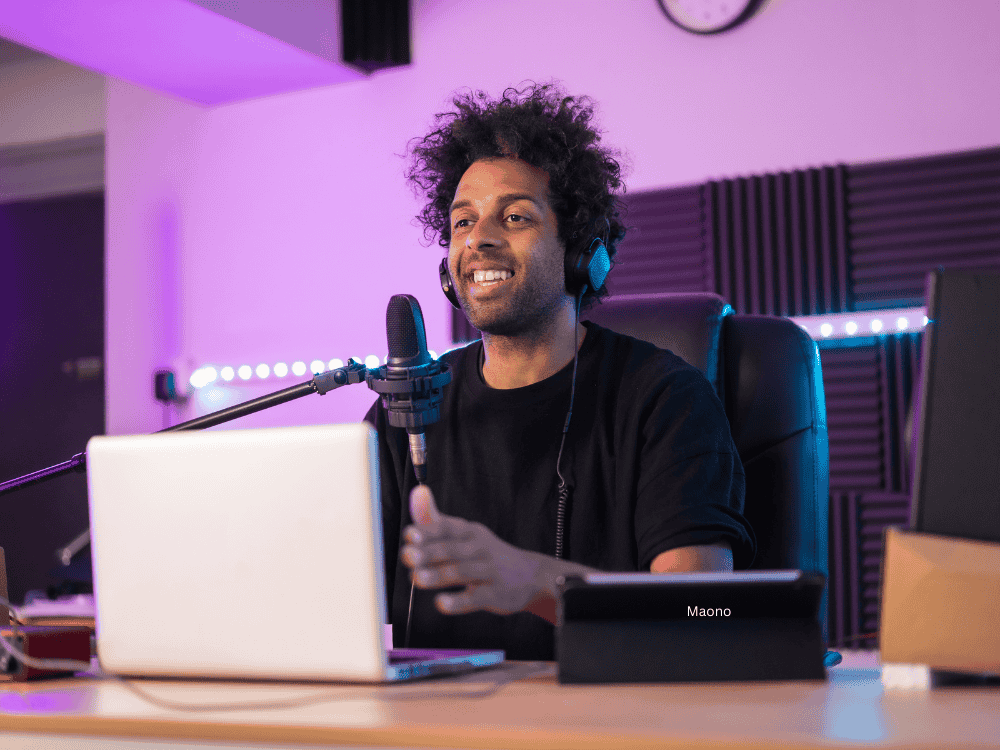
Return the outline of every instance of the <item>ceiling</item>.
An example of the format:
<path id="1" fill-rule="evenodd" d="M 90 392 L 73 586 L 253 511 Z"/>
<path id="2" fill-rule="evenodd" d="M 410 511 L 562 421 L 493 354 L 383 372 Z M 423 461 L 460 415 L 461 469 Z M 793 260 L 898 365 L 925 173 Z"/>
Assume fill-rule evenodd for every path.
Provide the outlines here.
<path id="1" fill-rule="evenodd" d="M 21 0 L 7 5 L 0 17 L 0 35 L 45 51 L 66 63 L 204 105 L 215 105 L 291 91 L 364 79 L 367 73 L 340 60 L 340 4 L 332 0 L 108 0 Z M 7 41 L 0 43 L 0 65 L 47 57 L 21 45 Z"/>

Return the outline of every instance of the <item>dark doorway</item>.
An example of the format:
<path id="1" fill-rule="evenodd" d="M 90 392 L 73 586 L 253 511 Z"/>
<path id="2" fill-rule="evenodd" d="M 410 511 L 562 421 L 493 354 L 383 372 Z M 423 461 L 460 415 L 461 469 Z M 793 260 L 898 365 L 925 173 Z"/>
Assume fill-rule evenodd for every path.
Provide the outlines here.
<path id="1" fill-rule="evenodd" d="M 0 204 L 0 482 L 58 463 L 83 450 L 90 436 L 104 433 L 104 193 Z M 70 474 L 0 497 L 0 545 L 5 551 L 11 600 L 22 602 L 26 591 L 60 584 L 63 579 L 54 554 L 89 526 L 85 474 Z"/>

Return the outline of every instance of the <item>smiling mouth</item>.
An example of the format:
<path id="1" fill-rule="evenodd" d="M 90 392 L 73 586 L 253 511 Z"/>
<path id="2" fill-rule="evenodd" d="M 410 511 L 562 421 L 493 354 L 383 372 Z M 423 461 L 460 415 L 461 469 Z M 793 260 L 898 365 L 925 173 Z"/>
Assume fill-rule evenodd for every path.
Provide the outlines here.
<path id="1" fill-rule="evenodd" d="M 511 271 L 505 270 L 477 270 L 473 272 L 473 284 L 483 287 L 493 287 L 498 285 L 515 275 Z"/>

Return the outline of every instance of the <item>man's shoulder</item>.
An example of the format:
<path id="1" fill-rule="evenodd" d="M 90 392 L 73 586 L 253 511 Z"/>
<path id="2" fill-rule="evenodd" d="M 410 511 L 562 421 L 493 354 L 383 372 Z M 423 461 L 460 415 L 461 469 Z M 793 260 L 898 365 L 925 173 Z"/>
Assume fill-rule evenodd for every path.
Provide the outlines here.
<path id="1" fill-rule="evenodd" d="M 462 371 L 462 366 L 466 361 L 468 357 L 478 357 L 482 344 L 481 338 L 474 341 L 456 344 L 451 348 L 447 350 L 438 357 L 439 361 L 449 365 L 452 371 L 453 379 L 460 376 Z"/>

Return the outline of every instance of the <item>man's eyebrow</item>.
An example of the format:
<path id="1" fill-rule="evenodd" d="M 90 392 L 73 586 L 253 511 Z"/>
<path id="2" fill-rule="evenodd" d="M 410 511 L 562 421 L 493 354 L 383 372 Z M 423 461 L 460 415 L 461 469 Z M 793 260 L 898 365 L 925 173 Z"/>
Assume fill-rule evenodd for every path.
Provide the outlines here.
<path id="1" fill-rule="evenodd" d="M 525 200 L 531 202 L 540 210 L 544 208 L 538 201 L 535 196 L 529 193 L 508 193 L 502 195 L 497 199 L 499 203 L 506 205 L 521 200 Z M 469 207 L 472 205 L 472 201 L 468 199 L 457 199 L 451 204 L 450 213 L 457 209 Z"/>

